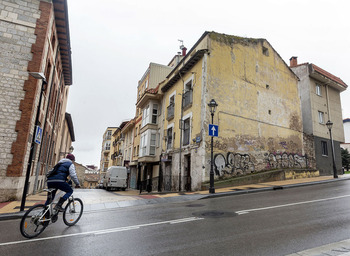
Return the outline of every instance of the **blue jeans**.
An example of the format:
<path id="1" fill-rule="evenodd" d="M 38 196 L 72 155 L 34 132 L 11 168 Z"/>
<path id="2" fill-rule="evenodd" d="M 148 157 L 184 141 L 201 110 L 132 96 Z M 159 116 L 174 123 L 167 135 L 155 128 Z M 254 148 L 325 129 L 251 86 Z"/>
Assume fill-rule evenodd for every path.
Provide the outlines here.
<path id="1" fill-rule="evenodd" d="M 62 191 L 66 192 L 66 194 L 62 197 L 65 201 L 66 200 L 72 195 L 73 191 L 73 190 L 69 184 L 65 182 L 47 182 L 48 188 L 56 188 Z M 46 200 L 45 205 L 48 205 L 50 202 L 49 198 L 47 198 L 47 202 Z M 52 194 L 52 198 L 54 199 L 56 192 L 55 190 Z"/>

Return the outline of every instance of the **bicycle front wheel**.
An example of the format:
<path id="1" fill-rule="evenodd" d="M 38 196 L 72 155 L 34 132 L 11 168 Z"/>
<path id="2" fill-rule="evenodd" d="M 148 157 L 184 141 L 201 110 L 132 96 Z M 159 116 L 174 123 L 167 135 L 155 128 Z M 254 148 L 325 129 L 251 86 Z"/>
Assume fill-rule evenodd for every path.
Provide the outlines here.
<path id="1" fill-rule="evenodd" d="M 83 211 L 83 203 L 81 199 L 77 198 L 73 199 L 75 200 L 70 200 L 66 206 L 64 211 L 63 214 L 63 219 L 64 223 L 68 226 L 72 226 L 76 224 L 80 219 L 82 215 Z"/>
<path id="2" fill-rule="evenodd" d="M 28 209 L 27 211 L 24 215 L 21 220 L 20 227 L 20 231 L 23 236 L 27 238 L 33 238 L 37 236 L 42 233 L 47 226 L 47 224 L 45 221 L 45 217 L 43 216 L 45 212 L 45 205 L 41 204 L 37 205 L 35 205 Z"/>

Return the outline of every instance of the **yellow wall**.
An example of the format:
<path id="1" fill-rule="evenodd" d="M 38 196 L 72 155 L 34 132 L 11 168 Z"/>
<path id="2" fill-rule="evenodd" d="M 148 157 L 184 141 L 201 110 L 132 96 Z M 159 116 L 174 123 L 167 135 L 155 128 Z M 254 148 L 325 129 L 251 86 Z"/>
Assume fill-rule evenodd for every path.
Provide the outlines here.
<path id="1" fill-rule="evenodd" d="M 181 106 L 182 96 L 184 88 L 184 82 L 185 82 L 192 78 L 193 84 L 193 90 L 192 107 L 184 108 L 183 113 L 183 118 L 190 114 L 192 114 L 191 130 L 190 145 L 194 145 L 192 140 L 195 136 L 201 132 L 201 124 L 200 120 L 201 106 L 201 98 L 202 90 L 201 86 L 202 80 L 201 71 L 202 67 L 202 63 L 200 60 L 191 70 L 191 72 L 189 72 L 183 76 L 183 80 L 180 80 L 164 94 L 165 104 L 164 108 L 165 114 L 164 129 L 166 130 L 169 124 L 174 124 L 173 132 L 175 132 L 174 148 L 180 148 L 180 136 L 179 121 L 181 118 Z M 170 104 L 169 100 L 171 95 L 175 95 L 175 107 L 174 118 L 170 120 L 166 120 L 167 108 Z M 166 144 L 163 144 L 163 148 L 166 148 Z M 166 133 L 163 135 L 166 136 Z"/>
<path id="2" fill-rule="evenodd" d="M 254 165 L 255 170 L 269 168 L 267 157 L 269 153 L 276 154 L 283 153 L 303 155 L 303 150 L 300 101 L 298 94 L 297 78 L 265 39 L 247 39 L 211 33 L 210 38 L 210 52 L 208 64 L 208 83 L 207 87 L 209 98 L 214 98 L 219 105 L 213 123 L 219 125 L 219 137 L 214 139 L 214 153 L 221 153 L 226 159 L 229 152 L 247 154 Z M 209 154 L 210 137 L 207 136 L 207 153 Z M 211 118 L 208 109 L 207 119 Z"/>

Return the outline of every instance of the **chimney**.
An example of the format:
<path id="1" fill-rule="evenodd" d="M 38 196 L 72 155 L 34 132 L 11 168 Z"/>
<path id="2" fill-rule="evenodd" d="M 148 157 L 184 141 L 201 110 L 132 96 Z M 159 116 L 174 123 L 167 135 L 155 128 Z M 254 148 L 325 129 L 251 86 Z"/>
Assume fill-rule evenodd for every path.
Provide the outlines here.
<path id="1" fill-rule="evenodd" d="M 290 58 L 290 67 L 294 67 L 298 65 L 297 58 L 299 57 L 294 56 Z"/>
<path id="2" fill-rule="evenodd" d="M 182 49 L 182 56 L 185 56 L 186 54 L 187 49 L 188 48 L 184 47 Z"/>

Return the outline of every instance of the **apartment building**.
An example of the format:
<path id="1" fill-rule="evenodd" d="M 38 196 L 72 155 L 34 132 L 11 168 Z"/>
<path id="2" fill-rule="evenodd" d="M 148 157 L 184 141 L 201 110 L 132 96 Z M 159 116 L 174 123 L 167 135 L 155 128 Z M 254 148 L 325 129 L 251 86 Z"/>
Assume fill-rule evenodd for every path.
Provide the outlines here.
<path id="1" fill-rule="evenodd" d="M 100 170 L 101 177 L 103 177 L 108 168 L 113 165 L 113 161 L 111 155 L 112 155 L 111 151 L 111 147 L 113 142 L 112 139 L 112 134 L 119 128 L 117 127 L 107 127 L 107 128 L 103 135 L 101 151 Z"/>
<path id="2" fill-rule="evenodd" d="M 162 128 L 163 120 L 160 119 L 161 101 L 162 96 L 159 91 L 159 83 L 165 79 L 172 69 L 172 67 L 162 65 L 153 63 L 152 62 L 139 82 L 138 89 L 138 95 L 136 107 L 142 113 L 141 124 L 138 129 L 139 133 L 138 169 L 139 171 L 139 181 L 142 187 L 141 189 L 150 191 L 153 190 L 158 190 L 159 172 L 161 145 Z"/>
<path id="3" fill-rule="evenodd" d="M 131 188 L 136 189 L 137 187 L 137 167 L 136 169 L 137 162 L 136 164 L 132 162 L 134 152 L 137 149 L 134 149 L 134 127 L 134 118 L 127 123 L 125 125 L 122 129 L 121 132 L 123 134 L 124 138 L 124 145 L 123 162 L 123 166 L 127 167 L 128 171 L 128 187 Z"/>
<path id="4" fill-rule="evenodd" d="M 311 63 L 298 64 L 296 56 L 290 59 L 290 67 L 300 79 L 298 83 L 302 109 L 302 120 L 304 133 L 311 135 L 313 140 L 314 153 L 316 164 L 316 168 L 324 175 L 331 175 L 333 171 L 332 151 L 330 134 L 326 124 L 330 120 L 333 124 L 331 131 L 334 144 L 334 153 L 337 172 L 341 173 L 342 162 L 341 161 L 340 144 L 345 141 L 344 134 L 344 130 L 341 105 L 340 93 L 347 89 L 347 84 L 338 77 Z"/>
<path id="5" fill-rule="evenodd" d="M 0 178 L 0 202 L 8 200 L 21 198 L 25 185 L 29 185 L 26 193 L 30 194 L 44 187 L 44 174 L 57 160 L 62 152 L 69 148 L 70 141 L 60 142 L 65 129 L 66 115 L 65 117 L 69 87 L 72 83 L 72 70 L 70 40 L 67 6 L 67 0 L 39 1 L 29 0 L 27 1 L 0 1 L 3 8 L 0 14 L 0 57 L 2 65 L 0 72 L 0 90 L 1 98 L 0 119 L 2 126 L 1 133 Z"/>

